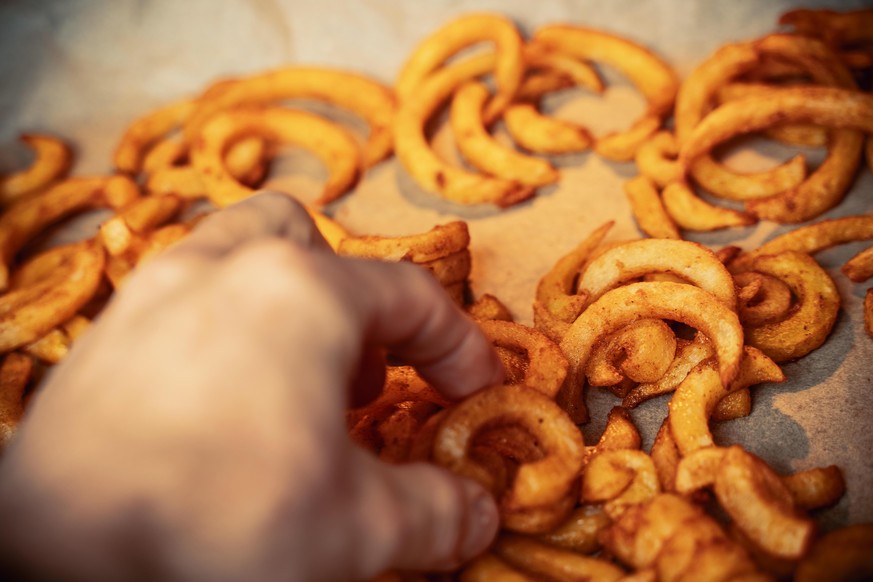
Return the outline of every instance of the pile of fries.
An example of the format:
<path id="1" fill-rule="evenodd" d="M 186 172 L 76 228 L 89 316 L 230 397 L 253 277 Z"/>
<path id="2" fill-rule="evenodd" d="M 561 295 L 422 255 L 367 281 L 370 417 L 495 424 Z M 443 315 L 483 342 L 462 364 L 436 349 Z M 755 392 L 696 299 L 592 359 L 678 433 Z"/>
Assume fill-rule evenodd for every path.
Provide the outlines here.
<path id="1" fill-rule="evenodd" d="M 506 370 L 506 381 L 457 403 L 446 400 L 406 365 L 389 365 L 384 390 L 376 401 L 347 413 L 353 440 L 390 462 L 431 461 L 483 484 L 499 502 L 502 531 L 491 549 L 452 575 L 463 580 L 813 580 L 873 576 L 873 524 L 858 524 L 820 536 L 810 512 L 836 504 L 846 492 L 843 473 L 833 465 L 785 475 L 738 445 L 717 445 L 709 424 L 750 415 L 754 385 L 785 381 L 781 364 L 802 358 L 828 341 L 842 305 L 836 282 L 812 255 L 836 245 L 873 238 L 873 215 L 809 222 L 839 204 L 854 182 L 864 155 L 873 171 L 873 101 L 868 84 L 873 70 L 873 11 L 795 10 L 780 20 L 795 31 L 722 46 L 682 81 L 665 60 L 629 39 L 574 25 L 544 26 L 525 39 L 511 20 L 496 14 L 469 14 L 446 24 L 416 46 L 391 87 L 350 71 L 295 66 L 215 83 L 198 96 L 166 105 L 130 124 L 114 151 L 112 176 L 73 177 L 70 146 L 50 135 L 21 136 L 36 157 L 31 166 L 0 179 L 0 444 L 8 443 L 44 370 L 59 362 L 134 268 L 185 236 L 202 216 L 202 201 L 219 208 L 249 197 L 266 178 L 280 143 L 303 147 L 322 160 L 328 176 L 315 206 L 328 205 L 353 190 L 363 173 L 393 154 L 420 187 L 457 204 L 517 205 L 562 176 L 546 156 L 591 150 L 610 161 L 634 161 L 640 174 L 624 185 L 643 240 L 608 241 L 612 223 L 602 224 L 542 275 L 533 300 L 534 327 L 519 324 L 497 297 L 473 297 L 470 277 L 476 250 L 465 221 L 454 221 L 408 237 L 354 235 L 313 208 L 311 214 L 337 254 L 389 261 L 409 261 L 428 269 L 492 340 Z M 539 107 L 548 94 L 574 87 L 601 93 L 606 85 L 594 65 L 605 65 L 625 75 L 646 99 L 646 112 L 625 131 L 597 137 L 583 125 L 550 116 Z M 811 172 L 801 154 L 765 172 L 739 173 L 718 161 L 716 146 L 751 131 L 794 145 L 828 147 L 827 159 Z M 747 226 L 761 220 L 804 225 L 746 252 L 730 245 L 716 251 L 683 239 L 682 233 Z M 97 207 L 111 211 L 94 238 L 45 250 L 38 243 L 49 228 Z M 669 411 L 648 453 L 628 410 L 669 393 Z M 586 392 L 605 388 L 617 397 L 599 442 L 587 445 L 578 425 L 589 421 Z M 332 119 L 282 104 L 289 99 L 317 100 L 362 118 L 370 129 L 365 141 Z M 444 107 L 464 167 L 442 159 L 429 142 L 428 127 Z M 843 265 L 844 276 L 859 285 L 873 276 L 873 248 L 867 248 Z M 873 289 L 866 291 L 865 328 L 873 337 Z M 429 579 L 426 574 L 389 572 L 381 580 Z M 493 50 L 454 57 L 485 41 Z M 495 137 L 495 127 L 504 130 L 515 146 Z"/>

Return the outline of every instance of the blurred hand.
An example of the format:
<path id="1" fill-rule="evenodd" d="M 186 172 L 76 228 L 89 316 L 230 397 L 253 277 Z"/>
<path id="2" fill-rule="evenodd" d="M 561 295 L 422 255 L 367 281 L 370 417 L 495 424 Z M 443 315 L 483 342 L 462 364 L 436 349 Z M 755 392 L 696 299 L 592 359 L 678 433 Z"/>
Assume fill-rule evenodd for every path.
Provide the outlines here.
<path id="1" fill-rule="evenodd" d="M 208 218 L 190 237 L 137 271 L 38 394 L 0 466 L 0 546 L 4 561 L 47 578 L 95 580 L 345 580 L 372 576 L 387 568 L 447 568 L 483 550 L 496 533 L 498 518 L 492 498 L 479 486 L 429 465 L 388 466 L 349 442 L 343 418 L 350 394 L 375 347 L 382 347 L 411 364 L 446 396 L 458 398 L 502 379 L 500 364 L 483 335 L 449 300 L 431 276 L 415 266 L 338 258 L 326 246 L 304 210 L 285 195 L 265 192 Z"/>

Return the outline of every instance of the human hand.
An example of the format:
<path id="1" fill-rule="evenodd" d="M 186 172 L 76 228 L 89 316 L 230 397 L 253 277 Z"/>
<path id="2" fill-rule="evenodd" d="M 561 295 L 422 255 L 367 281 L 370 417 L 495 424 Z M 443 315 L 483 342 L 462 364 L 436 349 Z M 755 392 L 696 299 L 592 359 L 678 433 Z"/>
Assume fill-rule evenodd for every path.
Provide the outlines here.
<path id="1" fill-rule="evenodd" d="M 329 251 L 303 209 L 284 195 L 268 192 L 207 218 L 186 240 L 138 270 L 39 392 L 0 466 L 0 546 L 5 558 L 54 579 L 340 580 L 369 577 L 387 568 L 446 568 L 483 550 L 496 533 L 498 517 L 493 500 L 480 486 L 428 465 L 388 466 L 349 442 L 343 418 L 349 393 L 378 345 L 417 367 L 422 375 L 447 396 L 458 398 L 502 379 L 502 369 L 485 336 L 447 299 L 432 276 L 414 266 L 339 258 Z"/>

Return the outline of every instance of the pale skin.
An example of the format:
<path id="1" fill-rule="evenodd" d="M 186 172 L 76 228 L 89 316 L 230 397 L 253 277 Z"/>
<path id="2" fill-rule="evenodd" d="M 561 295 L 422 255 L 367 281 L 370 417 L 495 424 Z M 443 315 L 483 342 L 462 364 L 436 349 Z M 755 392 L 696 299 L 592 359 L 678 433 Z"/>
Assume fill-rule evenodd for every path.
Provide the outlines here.
<path id="1" fill-rule="evenodd" d="M 282 194 L 264 193 L 206 219 L 188 238 L 135 273 L 36 396 L 16 436 L 0 461 L 0 559 L 35 578 L 90 580 L 361 580 L 388 569 L 447 569 L 481 552 L 495 536 L 499 520 L 493 500 L 481 487 L 428 464 L 389 466 L 351 443 L 346 436 L 344 413 L 350 398 L 373 392 L 373 356 L 380 347 L 414 366 L 442 393 L 456 399 L 502 380 L 502 368 L 487 339 L 449 300 L 430 275 L 414 266 L 347 259 L 333 256 L 301 207 Z"/>

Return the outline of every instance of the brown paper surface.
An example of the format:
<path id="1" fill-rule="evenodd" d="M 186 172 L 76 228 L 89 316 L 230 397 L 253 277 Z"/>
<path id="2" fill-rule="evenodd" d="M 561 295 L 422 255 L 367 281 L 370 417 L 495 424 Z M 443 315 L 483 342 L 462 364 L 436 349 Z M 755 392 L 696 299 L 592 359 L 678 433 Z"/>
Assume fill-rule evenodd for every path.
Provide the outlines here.
<path id="1" fill-rule="evenodd" d="M 13 1 L 0 3 L 0 171 L 22 166 L 28 158 L 15 139 L 20 131 L 56 133 L 76 144 L 76 175 L 111 171 L 111 151 L 127 123 L 151 108 L 197 92 L 219 77 L 251 73 L 288 64 L 324 65 L 349 68 L 390 84 L 416 42 L 455 16 L 470 11 L 497 11 L 512 17 L 526 33 L 547 23 L 571 22 L 622 34 L 653 49 L 684 75 L 722 43 L 755 37 L 777 29 L 777 15 L 794 6 L 794 2 L 744 0 L 729 2 L 550 0 L 528 1 L 274 0 L 130 0 L 112 2 L 59 0 L 35 2 Z M 491 207 L 461 208 L 420 190 L 393 158 L 369 171 L 355 191 L 327 209 L 355 233 L 403 234 L 421 232 L 439 223 L 461 218 L 469 222 L 474 260 L 473 287 L 475 294 L 492 293 L 505 301 L 520 322 L 531 323 L 531 305 L 537 280 L 558 258 L 604 221 L 616 220 L 609 241 L 640 237 L 621 189 L 622 181 L 637 174 L 633 163 L 610 163 L 591 153 L 555 158 L 563 176 L 559 185 L 542 189 L 534 199 L 504 212 Z M 817 255 L 838 285 L 844 303 L 834 333 L 823 347 L 800 361 L 784 366 L 787 383 L 755 387 L 752 416 L 714 426 L 719 444 L 740 443 L 785 472 L 833 464 L 844 469 L 849 492 L 838 506 L 819 515 L 825 526 L 873 520 L 873 426 L 873 340 L 864 334 L 861 303 L 868 284 L 853 284 L 838 272 L 843 262 L 867 245 L 855 242 Z M 626 127 L 642 109 L 642 100 L 624 80 L 608 74 L 613 83 L 603 99 L 582 95 L 550 100 L 548 110 L 586 123 L 597 133 Z M 272 183 L 308 201 L 314 198 L 325 174 L 312 158 L 299 152 L 287 152 Z M 731 243 L 750 249 L 787 228 L 764 222 L 753 227 L 687 236 L 715 248 Z M 873 176 L 865 168 L 844 203 L 822 218 L 873 212 Z M 632 410 L 649 446 L 667 408 L 663 397 Z M 795 150 L 767 145 L 753 152 L 739 151 L 730 161 L 742 167 L 770 165 Z M 607 392 L 594 389 L 590 397 L 594 420 L 585 429 L 587 440 L 597 439 L 608 409 L 619 402 Z M 436 137 L 441 150 L 451 155 L 451 138 L 444 131 Z M 859 8 L 865 2 L 823 2 L 829 7 Z M 808 151 L 811 160 L 821 159 L 821 152 Z"/>

